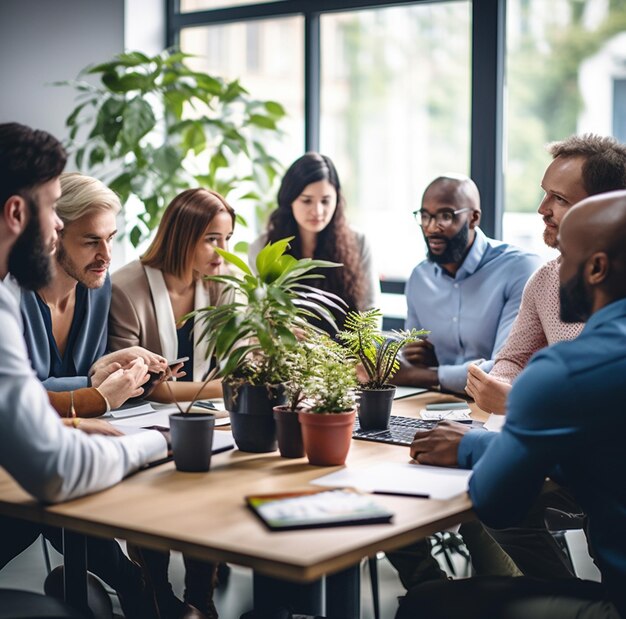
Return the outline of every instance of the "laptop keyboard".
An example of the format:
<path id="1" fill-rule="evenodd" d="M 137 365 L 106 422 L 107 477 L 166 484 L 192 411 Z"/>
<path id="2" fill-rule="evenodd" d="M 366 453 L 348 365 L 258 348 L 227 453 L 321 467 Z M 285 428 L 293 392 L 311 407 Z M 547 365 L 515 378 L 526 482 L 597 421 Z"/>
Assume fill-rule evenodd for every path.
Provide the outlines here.
<path id="1" fill-rule="evenodd" d="M 412 444 L 416 432 L 432 429 L 438 422 L 400 416 L 395 416 L 391 415 L 390 420 L 389 429 L 383 430 L 362 430 L 360 427 L 358 417 L 356 417 L 352 438 L 357 439 L 407 446 Z"/>

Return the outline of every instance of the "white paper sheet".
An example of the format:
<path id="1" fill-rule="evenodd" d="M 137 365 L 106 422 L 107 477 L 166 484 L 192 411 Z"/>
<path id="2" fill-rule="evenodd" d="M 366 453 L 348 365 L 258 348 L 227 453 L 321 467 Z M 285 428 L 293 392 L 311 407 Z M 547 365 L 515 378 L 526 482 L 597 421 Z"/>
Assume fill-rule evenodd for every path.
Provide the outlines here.
<path id="1" fill-rule="evenodd" d="M 115 419 L 111 421 L 112 425 L 122 429 L 125 427 L 132 427 L 141 428 L 155 425 L 169 428 L 169 415 L 178 411 L 175 406 L 155 410 L 151 413 L 143 414 Z"/>
<path id="2" fill-rule="evenodd" d="M 152 413 L 155 409 L 150 402 L 147 402 L 136 405 L 131 405 L 112 410 L 113 411 L 103 416 L 106 418 L 111 417 L 115 419 L 119 419 Z"/>
<path id="3" fill-rule="evenodd" d="M 500 432 L 505 422 L 505 415 L 490 414 L 488 418 L 483 427 L 486 430 L 494 432 Z"/>
<path id="4" fill-rule="evenodd" d="M 466 422 L 471 420 L 471 411 L 468 407 L 467 409 L 458 409 L 432 410 L 422 409 L 420 412 L 420 417 L 425 420 L 435 421 L 444 420 Z"/>
<path id="5" fill-rule="evenodd" d="M 180 412 L 175 405 L 169 405 L 157 404 L 156 409 L 152 407 L 152 412 L 142 413 L 132 416 L 128 415 L 120 418 L 109 419 L 110 423 L 120 428 L 127 427 L 135 427 L 140 428 L 155 425 L 161 426 L 169 428 L 169 414 Z M 217 427 L 231 424 L 228 416 L 227 416 L 220 418 L 216 418 L 215 423 L 216 428 Z M 196 412 L 211 412 L 206 410 Z"/>
<path id="6" fill-rule="evenodd" d="M 220 452 L 234 447 L 235 445 L 232 432 L 226 430 L 213 433 L 213 439 L 212 448 L 213 452 Z M 119 426 L 117 428 L 125 434 L 134 434 L 147 431 L 145 428 L 133 426 L 114 424 Z"/>
<path id="7" fill-rule="evenodd" d="M 471 471 L 414 464 L 388 463 L 373 466 L 358 470 L 348 468 L 323 476 L 311 482 L 317 485 L 335 487 L 351 487 L 370 492 L 393 493 L 427 497 L 435 499 L 447 499 L 467 491 Z"/>
<path id="8" fill-rule="evenodd" d="M 414 387 L 409 387 L 397 386 L 396 391 L 394 395 L 394 399 L 400 399 L 405 398 L 423 393 L 427 391 L 427 389 Z"/>

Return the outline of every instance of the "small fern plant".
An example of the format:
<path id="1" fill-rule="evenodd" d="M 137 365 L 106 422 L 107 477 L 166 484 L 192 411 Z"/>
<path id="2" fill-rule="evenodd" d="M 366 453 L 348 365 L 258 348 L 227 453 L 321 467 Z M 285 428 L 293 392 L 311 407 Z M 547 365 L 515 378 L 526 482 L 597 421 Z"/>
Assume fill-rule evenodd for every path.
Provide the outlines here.
<path id="1" fill-rule="evenodd" d="M 304 392 L 311 403 L 310 410 L 314 413 L 340 413 L 353 410 L 355 406 L 355 396 L 358 385 L 356 373 L 356 361 L 345 348 L 325 334 L 314 333 L 307 344 L 310 348 L 308 375 L 304 384 Z"/>
<path id="2" fill-rule="evenodd" d="M 378 327 L 382 314 L 377 308 L 360 312 L 349 312 L 344 323 L 344 330 L 338 333 L 338 337 L 349 352 L 363 367 L 367 375 L 368 380 L 360 385 L 363 390 L 383 389 L 399 368 L 400 364 L 397 358 L 402 347 L 425 337 L 430 331 L 413 329 L 409 330 L 392 330 L 389 336 L 382 334 Z"/>

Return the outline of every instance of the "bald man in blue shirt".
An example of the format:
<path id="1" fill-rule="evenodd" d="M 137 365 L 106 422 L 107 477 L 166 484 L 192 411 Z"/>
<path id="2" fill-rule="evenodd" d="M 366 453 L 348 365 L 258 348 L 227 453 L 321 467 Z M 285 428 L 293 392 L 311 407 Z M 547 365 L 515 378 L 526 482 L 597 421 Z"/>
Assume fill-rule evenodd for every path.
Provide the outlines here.
<path id="1" fill-rule="evenodd" d="M 426 241 L 428 258 L 416 267 L 407 282 L 406 293 L 408 309 L 406 328 L 424 328 L 431 332 L 428 339 L 404 347 L 402 368 L 393 380 L 396 384 L 430 388 L 437 386 L 449 391 L 464 393 L 469 365 L 479 359 L 491 360 L 504 343 L 518 311 L 524 287 L 529 277 L 541 264 L 539 257 L 502 242 L 488 238 L 479 228 L 481 214 L 479 192 L 474 182 L 468 176 L 440 176 L 429 184 L 424 193 L 420 210 L 414 213 Z"/>
<path id="2" fill-rule="evenodd" d="M 626 459 L 623 446 L 626 430 L 626 251 L 626 191 L 617 191 L 589 198 L 572 207 L 562 220 L 559 234 L 561 319 L 566 322 L 587 322 L 583 332 L 576 340 L 558 343 L 537 353 L 511 389 L 505 426 L 500 434 L 469 430 L 459 424 L 446 423 L 417 437 L 411 447 L 411 456 L 423 464 L 474 468 L 469 491 L 475 511 L 484 523 L 496 528 L 519 524 L 540 492 L 545 478 L 549 476 L 570 490 L 589 518 L 588 539 L 603 579 L 601 583 L 570 579 L 552 581 L 524 578 L 479 578 L 449 583 L 430 583 L 414 588 L 402 603 L 396 619 L 418 616 L 472 619 L 481 617 L 552 619 L 617 619 L 626 617 L 626 484 Z"/>

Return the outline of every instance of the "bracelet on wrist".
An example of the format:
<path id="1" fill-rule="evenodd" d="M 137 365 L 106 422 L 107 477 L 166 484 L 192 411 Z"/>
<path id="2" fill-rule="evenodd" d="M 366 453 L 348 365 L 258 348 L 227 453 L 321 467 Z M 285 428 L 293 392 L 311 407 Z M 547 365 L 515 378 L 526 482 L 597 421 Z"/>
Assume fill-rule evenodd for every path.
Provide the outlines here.
<path id="1" fill-rule="evenodd" d="M 109 401 L 107 398 L 98 387 L 95 387 L 96 391 L 101 395 L 104 400 L 106 408 L 104 412 L 105 414 L 110 412 L 111 410 L 111 406 Z"/>

